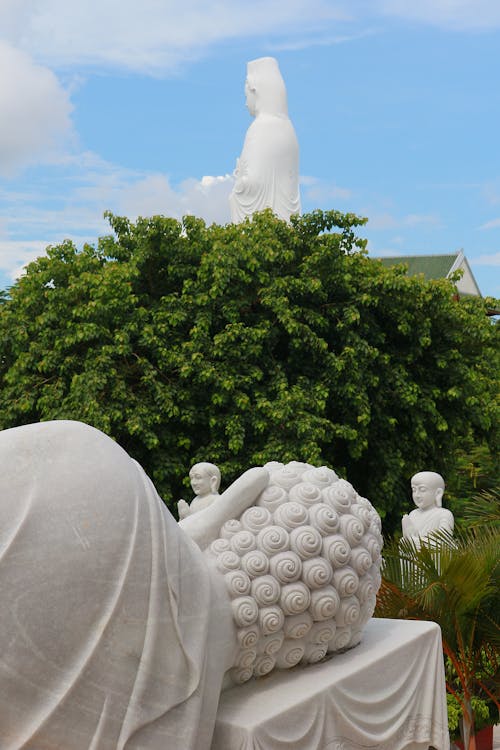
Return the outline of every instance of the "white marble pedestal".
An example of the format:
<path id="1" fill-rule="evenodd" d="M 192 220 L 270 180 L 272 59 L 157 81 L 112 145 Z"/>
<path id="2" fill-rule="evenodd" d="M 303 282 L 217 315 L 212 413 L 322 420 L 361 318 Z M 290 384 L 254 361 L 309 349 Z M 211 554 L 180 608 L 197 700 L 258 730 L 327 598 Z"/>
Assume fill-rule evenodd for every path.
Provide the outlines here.
<path id="1" fill-rule="evenodd" d="M 382 619 L 372 619 L 365 628 L 362 644 L 324 663 L 291 670 L 274 672 L 269 676 L 222 693 L 211 750 L 353 750 L 426 750 L 431 745 L 438 750 L 449 750 L 444 671 L 440 629 L 435 623 Z"/>

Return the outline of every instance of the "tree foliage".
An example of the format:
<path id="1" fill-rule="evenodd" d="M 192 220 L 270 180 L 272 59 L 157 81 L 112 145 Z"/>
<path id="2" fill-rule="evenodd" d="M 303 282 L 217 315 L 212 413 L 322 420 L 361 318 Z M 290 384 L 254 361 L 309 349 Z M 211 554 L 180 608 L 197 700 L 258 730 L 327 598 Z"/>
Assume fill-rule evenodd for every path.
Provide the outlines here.
<path id="1" fill-rule="evenodd" d="M 481 492 L 488 493 L 500 485 L 500 453 L 494 452 L 485 441 L 478 443 L 471 436 L 468 440 L 464 440 L 456 455 L 456 467 L 452 476 L 447 477 L 445 502 L 447 507 L 454 513 L 455 523 L 466 526 L 469 522 L 468 516 L 470 509 L 477 505 Z"/>
<path id="2" fill-rule="evenodd" d="M 209 226 L 199 219 L 141 218 L 136 222 L 109 215 L 114 233 L 79 251 L 68 241 L 48 249 L 47 255 L 31 263 L 0 306 L 0 428 L 41 420 L 67 418 L 84 420 L 114 437 L 145 467 L 167 501 L 180 497 L 189 465 L 201 459 L 219 464 L 225 485 L 247 467 L 271 460 L 303 460 L 328 464 L 341 471 L 387 515 L 388 530 L 398 517 L 409 475 L 424 467 L 446 473 L 452 464 L 455 449 L 469 432 L 494 441 L 497 410 L 495 376 L 499 368 L 494 326 L 487 320 L 482 299 L 457 301 L 450 281 L 428 282 L 406 275 L 404 268 L 388 269 L 368 257 L 355 229 L 364 221 L 351 214 L 317 211 L 284 224 L 267 211 L 240 225 Z"/>

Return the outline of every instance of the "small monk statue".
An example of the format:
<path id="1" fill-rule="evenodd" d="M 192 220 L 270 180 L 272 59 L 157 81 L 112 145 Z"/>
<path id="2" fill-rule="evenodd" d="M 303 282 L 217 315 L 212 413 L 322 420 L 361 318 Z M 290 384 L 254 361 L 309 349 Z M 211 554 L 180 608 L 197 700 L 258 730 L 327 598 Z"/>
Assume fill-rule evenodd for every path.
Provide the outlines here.
<path id="1" fill-rule="evenodd" d="M 237 223 L 268 207 L 280 218 L 288 221 L 291 215 L 300 213 L 299 177 L 299 148 L 294 128 L 288 116 L 287 97 L 285 85 L 275 58 L 265 57 L 247 63 L 247 76 L 245 84 L 246 105 L 251 116 L 255 118 L 248 129 L 241 154 L 237 162 L 234 188 L 229 198 L 232 222 Z"/>
<path id="2" fill-rule="evenodd" d="M 216 499 L 220 496 L 218 491 L 220 486 L 221 478 L 220 471 L 216 465 L 208 462 L 194 464 L 190 470 L 189 475 L 191 486 L 195 496 L 190 505 L 182 498 L 178 503 L 178 507 L 179 521 L 208 507 Z"/>
<path id="3" fill-rule="evenodd" d="M 404 538 L 412 539 L 419 547 L 421 541 L 425 541 L 430 533 L 440 530 L 444 530 L 452 533 L 454 528 L 454 518 L 452 512 L 442 506 L 442 499 L 446 485 L 441 475 L 435 472 L 426 471 L 415 474 L 411 480 L 412 495 L 416 508 L 402 517 L 402 532 Z"/>

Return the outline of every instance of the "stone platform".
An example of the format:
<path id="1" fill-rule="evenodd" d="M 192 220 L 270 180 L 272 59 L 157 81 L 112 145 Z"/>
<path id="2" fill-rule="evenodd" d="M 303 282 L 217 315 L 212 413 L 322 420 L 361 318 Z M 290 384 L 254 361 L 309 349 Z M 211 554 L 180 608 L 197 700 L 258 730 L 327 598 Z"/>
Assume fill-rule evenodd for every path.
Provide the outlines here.
<path id="1" fill-rule="evenodd" d="M 381 619 L 373 619 L 367 624 L 361 645 L 326 662 L 292 670 L 274 672 L 267 677 L 224 692 L 220 699 L 214 736 L 211 750 L 283 750 L 293 747 L 300 750 L 426 750 L 431 745 L 438 750 L 449 750 L 444 671 L 440 629 L 435 623 Z"/>

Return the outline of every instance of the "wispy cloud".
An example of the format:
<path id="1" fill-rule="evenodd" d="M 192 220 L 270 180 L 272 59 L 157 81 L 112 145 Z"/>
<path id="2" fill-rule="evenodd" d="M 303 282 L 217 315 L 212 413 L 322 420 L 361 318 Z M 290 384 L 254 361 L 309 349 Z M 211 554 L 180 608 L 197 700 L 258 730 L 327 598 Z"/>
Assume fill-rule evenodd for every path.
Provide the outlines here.
<path id="1" fill-rule="evenodd" d="M 413 227 L 418 226 L 427 225 L 436 227 L 441 225 L 441 221 L 439 217 L 435 214 L 408 214 L 402 218 L 401 222 L 401 226 Z"/>
<path id="2" fill-rule="evenodd" d="M 299 38 L 294 38 L 269 44 L 269 48 L 275 52 L 284 51 L 294 51 L 321 46 L 330 46 L 353 42 L 379 33 L 378 28 L 370 28 L 352 34 L 336 35 L 311 35 Z"/>
<path id="3" fill-rule="evenodd" d="M 302 200 L 305 205 L 310 204 L 315 207 L 331 202 L 333 200 L 345 201 L 352 197 L 352 191 L 350 188 L 342 187 L 331 181 L 324 180 L 311 176 L 304 175 L 300 179 L 300 183 L 302 187 Z"/>
<path id="4" fill-rule="evenodd" d="M 441 219 L 436 214 L 409 214 L 402 216 L 396 216 L 390 213 L 374 213 L 368 212 L 369 220 L 369 228 L 372 230 L 384 230 L 408 227 L 427 226 L 437 227 L 442 225 Z"/>
<path id="5" fill-rule="evenodd" d="M 498 228 L 500 228 L 500 218 L 496 218 L 494 219 L 489 221 L 483 224 L 478 228 L 481 230 L 488 230 Z"/>
<path id="6" fill-rule="evenodd" d="M 273 34 L 277 37 L 322 30 L 332 20 L 346 17 L 341 3 L 328 0 L 295 0 L 285 3 L 280 0 L 220 0 L 216 3 L 207 3 L 202 0 L 184 0 L 183 4 L 172 0 L 141 0 L 103 0 L 99 2 L 73 3 L 69 13 L 67 0 L 44 0 L 43 4 L 30 0 L 3 0 L 0 10 L 0 25 L 4 38 L 28 50 L 36 58 L 51 66 L 58 67 L 84 66 L 127 69 L 158 74 L 174 72 L 178 65 L 199 57 L 214 44 L 234 39 Z"/>
<path id="7" fill-rule="evenodd" d="M 493 205 L 497 205 L 500 204 L 500 181 L 490 181 L 482 186 L 482 190 L 483 194 L 488 202 Z"/>
<path id="8" fill-rule="evenodd" d="M 401 251 L 396 250 L 395 248 L 382 246 L 383 247 L 378 247 L 376 243 L 369 239 L 367 242 L 367 249 L 369 254 L 373 257 L 390 257 L 398 255 L 402 255 Z"/>
<path id="9" fill-rule="evenodd" d="M 379 11 L 387 16 L 396 17 L 404 20 L 423 23 L 437 26 L 454 31 L 484 31 L 500 29 L 500 5 L 497 0 L 420 0 L 416 2 L 408 2 L 408 0 L 378 0 L 377 5 Z"/>
<path id="10" fill-rule="evenodd" d="M 500 266 L 500 252 L 489 254 L 483 254 L 473 258 L 469 258 L 469 262 L 474 266 L 489 266 L 493 267 Z"/>
<path id="11" fill-rule="evenodd" d="M 83 74 L 98 71 L 128 71 L 156 76 L 167 76 L 177 73 L 180 66 L 203 57 L 216 45 L 232 40 L 258 38 L 274 41 L 309 36 L 309 43 L 313 43 L 317 35 L 327 35 L 333 23 L 347 18 L 341 0 L 292 0 L 286 4 L 279 0 L 223 0 L 209 4 L 200 0 L 186 0 L 180 4 L 174 0 L 141 0 L 102 0 L 98 2 L 72 3 L 70 13 L 66 0 L 0 0 L 0 175 L 8 175 L 27 165 L 55 160 L 68 146 L 68 141 L 76 138 L 71 119 L 72 108 L 71 97 Z M 63 86 L 60 79 L 62 74 L 70 80 Z"/>
<path id="12" fill-rule="evenodd" d="M 252 0 L 220 0 L 216 3 L 208 3 L 203 0 L 185 0 L 181 4 L 175 0 L 107 0 L 73 3 L 69 13 L 67 0 L 3 0 L 0 4 L 0 39 L 28 53 L 38 62 L 55 69 L 112 68 L 162 75 L 174 72 L 183 64 L 201 57 L 216 44 L 238 39 L 265 38 L 273 49 L 300 49 L 310 46 L 340 44 L 372 35 L 387 18 L 395 18 L 412 23 L 431 24 L 454 30 L 487 30 L 500 28 L 500 5 L 497 0 L 421 0 L 411 3 L 406 0 L 304 0 Z"/>
<path id="13" fill-rule="evenodd" d="M 47 245 L 50 244 L 42 241 L 20 241 L 4 240 L 0 239 L 0 271 L 12 282 L 21 275 L 26 265 L 44 253 Z"/>

